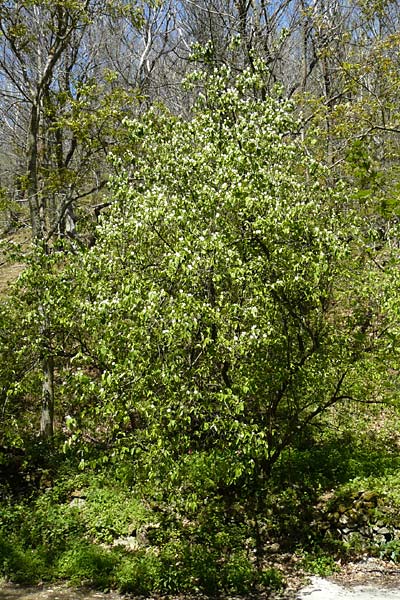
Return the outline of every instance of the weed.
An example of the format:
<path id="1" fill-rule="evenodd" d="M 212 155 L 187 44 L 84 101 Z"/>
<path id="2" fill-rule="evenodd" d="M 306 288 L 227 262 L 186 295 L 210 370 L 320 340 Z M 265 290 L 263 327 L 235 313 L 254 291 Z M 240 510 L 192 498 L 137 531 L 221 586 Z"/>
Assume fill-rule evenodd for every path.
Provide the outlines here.
<path id="1" fill-rule="evenodd" d="M 322 553 L 323 552 L 309 553 L 305 552 L 301 561 L 301 567 L 311 574 L 322 576 L 329 576 L 338 571 L 338 567 L 333 557 Z"/>
<path id="2" fill-rule="evenodd" d="M 400 539 L 395 539 L 381 545 L 379 552 L 379 556 L 384 559 L 393 561 L 397 563 L 400 562 Z"/>
<path id="3" fill-rule="evenodd" d="M 112 574 L 118 560 L 115 554 L 104 548 L 85 542 L 80 541 L 74 546 L 63 553 L 58 562 L 57 569 L 58 576 L 68 579 L 72 583 L 78 585 L 89 584 L 99 588 L 108 588 L 112 580 Z"/>

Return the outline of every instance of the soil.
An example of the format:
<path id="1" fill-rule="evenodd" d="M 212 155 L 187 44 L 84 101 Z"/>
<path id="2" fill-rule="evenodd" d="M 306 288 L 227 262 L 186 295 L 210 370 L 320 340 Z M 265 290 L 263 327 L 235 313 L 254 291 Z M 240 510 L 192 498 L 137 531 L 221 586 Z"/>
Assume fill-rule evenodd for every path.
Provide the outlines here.
<path id="1" fill-rule="evenodd" d="M 351 562 L 342 566 L 340 571 L 336 574 L 329 578 L 332 582 L 349 587 L 360 586 L 377 586 L 388 589 L 393 588 L 400 590 L 400 565 L 391 562 L 369 557 L 365 558 L 356 562 Z"/>
<path id="2" fill-rule="evenodd" d="M 0 600 L 121 600 L 122 596 L 112 592 L 107 594 L 87 589 L 73 589 L 63 584 L 51 585 L 43 585 L 27 587 L 16 584 L 8 583 L 0 583 Z"/>
<path id="3" fill-rule="evenodd" d="M 14 244 L 21 247 L 24 252 L 28 250 L 29 244 L 29 233 L 25 230 L 21 230 L 12 234 L 4 235 L 0 235 L 0 296 L 6 295 L 9 285 L 15 281 L 24 269 L 25 265 L 21 263 L 11 261 L 7 256 L 5 250 L 5 246 L 2 246 L 2 243 L 9 243 L 11 247 Z"/>

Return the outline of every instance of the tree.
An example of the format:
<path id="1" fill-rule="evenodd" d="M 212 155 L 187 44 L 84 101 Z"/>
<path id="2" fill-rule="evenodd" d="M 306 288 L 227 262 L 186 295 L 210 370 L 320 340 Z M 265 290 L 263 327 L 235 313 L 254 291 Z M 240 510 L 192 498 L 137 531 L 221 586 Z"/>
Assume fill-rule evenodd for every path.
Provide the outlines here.
<path id="1" fill-rule="evenodd" d="M 74 290 L 59 312 L 61 321 L 72 323 L 70 337 L 75 340 L 74 367 L 65 383 L 70 395 L 82 399 L 72 415 L 80 433 L 93 431 L 100 442 L 117 453 L 131 452 L 154 473 L 165 469 L 165 477 L 185 465 L 203 461 L 202 474 L 222 489 L 261 490 L 282 452 L 337 403 L 375 398 L 373 383 L 385 375 L 386 366 L 375 358 L 385 351 L 391 325 L 385 316 L 386 274 L 379 268 L 377 252 L 370 242 L 368 224 L 353 208 L 352 192 L 337 180 L 332 185 L 330 172 L 314 159 L 300 141 L 291 103 L 276 99 L 254 100 L 254 86 L 263 85 L 262 66 L 239 75 L 234 86 L 229 68 L 192 76 L 204 89 L 190 122 L 153 109 L 139 120 L 128 123 L 131 150 L 114 159 L 121 173 L 113 180 L 115 203 L 108 218 L 102 222 L 97 245 L 80 256 L 61 276 Z"/>
<path id="2" fill-rule="evenodd" d="M 47 245 L 54 236 L 67 233 L 73 236 L 75 232 L 74 208 L 79 198 L 100 188 L 105 183 L 103 178 L 100 182 L 94 165 L 102 160 L 109 130 L 104 132 L 104 124 L 113 116 L 111 111 L 105 116 L 104 103 L 106 76 L 99 67 L 103 30 L 96 24 L 97 37 L 93 30 L 93 20 L 102 18 L 111 8 L 111 3 L 94 0 L 63 2 L 50 2 L 43 0 L 29 2 L 21 1 L 1 3 L 1 48 L 0 67 L 4 86 L 2 100 L 14 125 L 11 146 L 15 148 L 24 167 L 18 174 L 20 194 L 28 201 L 33 240 Z M 95 85 L 94 77 L 102 79 Z M 89 112 L 96 113 L 90 121 Z M 91 43 L 90 52 L 85 49 Z M 98 122 L 95 127 L 95 115 Z"/>
<path id="3" fill-rule="evenodd" d="M 331 95 L 322 94 L 318 87 L 318 67 L 310 81 L 304 97 L 297 95 L 296 102 L 303 108 L 304 122 L 311 127 L 312 135 L 318 137 L 320 142 L 314 146 L 314 153 L 329 164 L 336 177 L 345 177 L 359 189 L 360 209 L 368 212 L 379 230 L 383 231 L 397 215 L 399 132 L 398 125 L 399 107 L 396 94 L 399 77 L 397 54 L 398 36 L 393 30 L 399 19 L 398 4 L 391 2 L 367 3 L 360 1 L 349 7 L 341 7 L 341 17 L 337 16 L 334 21 L 337 25 L 330 30 L 335 43 L 329 42 L 325 48 L 326 70 L 329 76 Z M 335 49 L 335 44 L 341 46 L 340 51 Z M 317 31 L 309 35 L 313 38 L 317 35 Z M 324 26 L 328 27 L 329 21 L 324 20 Z M 314 14 L 315 28 L 318 22 Z"/>
<path id="4" fill-rule="evenodd" d="M 76 140 L 73 136 L 65 145 L 63 133 L 57 127 L 53 129 L 55 135 L 50 142 L 54 113 L 53 97 L 70 91 L 72 85 L 71 72 L 77 60 L 80 45 L 73 45 L 73 37 L 80 38 L 79 28 L 84 25 L 90 5 L 89 0 L 81 4 L 58 2 L 1 2 L 1 20 L 2 46 L 1 69 L 13 92 L 25 104 L 27 121 L 27 135 L 24 147 L 25 169 L 23 186 L 29 206 L 33 242 L 42 244 L 47 251 L 49 240 L 60 224 L 66 221 L 67 211 L 71 217 L 72 209 L 70 198 L 66 202 L 62 195 L 61 206 L 53 207 L 50 199 L 48 181 L 44 172 L 49 170 L 51 155 L 56 156 L 59 175 L 67 168 L 76 148 Z M 54 389 L 54 363 L 52 355 L 48 348 L 43 351 L 42 363 L 43 373 L 43 396 L 40 429 L 43 435 L 49 436 L 53 435 Z M 41 335 L 48 337 L 48 317 L 42 304 L 40 308 Z M 54 155 L 51 141 L 56 143 Z"/>
<path id="5" fill-rule="evenodd" d="M 80 242 L 77 232 L 77 212 L 79 201 L 89 197 L 93 198 L 104 186 L 107 180 L 106 158 L 108 146 L 115 137 L 118 125 L 136 101 L 132 94 L 110 88 L 110 75 L 105 67 L 99 67 L 99 52 L 106 31 L 96 24 L 96 36 L 93 27 L 94 21 L 108 15 L 112 8 L 118 13 L 121 7 L 116 3 L 98 0 L 59 2 L 18 0 L 14 2 L 0 2 L 0 69 L 4 86 L 2 98 L 3 105 L 9 109 L 10 126 L 13 136 L 9 145 L 16 150 L 18 172 L 14 174 L 14 195 L 28 204 L 33 243 L 39 247 L 38 254 L 50 254 L 55 239 L 68 239 L 73 247 Z M 51 317 L 43 303 L 39 310 L 40 338 L 44 340 L 42 349 L 43 391 L 42 415 L 40 429 L 43 435 L 51 437 L 53 430 L 54 394 L 54 357 L 51 351 L 53 344 L 50 333 Z M 85 51 L 87 44 L 91 45 L 90 52 Z M 100 75 L 98 83 L 94 78 Z"/>
<path id="6" fill-rule="evenodd" d="M 268 477 L 281 452 L 337 402 L 375 396 L 366 384 L 377 379 L 382 364 L 374 358 L 384 351 L 390 328 L 385 313 L 386 278 L 390 279 L 388 239 L 376 244 L 376 228 L 371 230 L 368 210 L 359 210 L 362 191 L 343 184 L 333 169 L 325 169 L 319 121 L 302 142 L 302 122 L 295 120 L 295 105 L 264 92 L 271 66 L 251 52 L 250 66 L 216 68 L 209 60 L 203 73 L 194 73 L 189 79 L 199 96 L 190 121 L 156 106 L 138 121 L 123 121 L 125 92 L 118 88 L 113 91 L 114 73 L 108 73 L 111 90 L 98 98 L 99 86 L 83 78 L 64 95 L 53 81 L 41 117 L 51 149 L 52 176 L 39 181 L 54 181 L 54 172 L 62 174 L 62 187 L 71 178 L 75 191 L 81 184 L 62 168 L 71 153 L 86 148 L 91 161 L 114 146 L 114 207 L 98 229 L 99 239 L 92 249 L 75 247 L 75 257 L 41 249 L 20 283 L 27 306 L 27 335 L 22 342 L 23 351 L 35 348 L 31 377 L 41 362 L 44 375 L 43 432 L 51 430 L 54 378 L 60 383 L 60 418 L 69 413 L 78 431 L 91 436 L 105 447 L 136 452 L 145 447 L 144 460 L 152 459 L 154 450 L 163 447 L 166 469 L 178 459 L 193 460 L 200 455 L 220 466 L 215 476 L 228 484 L 252 485 Z M 137 53 L 144 61 L 166 48 L 156 36 L 166 27 L 165 12 L 153 12 L 149 36 L 152 53 Z M 347 162 L 368 162 L 356 146 Z M 339 107 L 329 105 L 329 137 Z M 370 186 L 369 172 L 349 182 Z M 124 134 L 118 139 L 110 128 L 122 121 Z M 90 135 L 99 126 L 104 137 Z M 47 225 L 39 235 L 53 232 Z M 51 173 L 48 163 L 40 173 Z M 58 164 L 59 149 L 65 153 Z M 39 185 L 38 197 L 45 198 Z"/>

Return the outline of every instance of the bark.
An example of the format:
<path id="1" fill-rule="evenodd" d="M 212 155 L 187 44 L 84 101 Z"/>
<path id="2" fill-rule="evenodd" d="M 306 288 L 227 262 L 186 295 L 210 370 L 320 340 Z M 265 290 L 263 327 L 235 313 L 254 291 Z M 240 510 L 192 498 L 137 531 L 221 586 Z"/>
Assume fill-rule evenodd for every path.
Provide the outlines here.
<path id="1" fill-rule="evenodd" d="M 40 220 L 40 206 L 38 176 L 38 151 L 40 119 L 40 108 L 38 102 L 36 101 L 32 104 L 28 134 L 26 155 L 27 169 L 26 177 L 27 179 L 27 192 L 29 205 L 33 240 L 38 242 L 42 237 L 43 229 Z"/>
<path id="2" fill-rule="evenodd" d="M 40 425 L 40 435 L 45 438 L 51 438 L 54 433 L 54 360 L 51 355 L 43 359 L 42 364 L 43 379 L 42 390 L 42 401 Z"/>

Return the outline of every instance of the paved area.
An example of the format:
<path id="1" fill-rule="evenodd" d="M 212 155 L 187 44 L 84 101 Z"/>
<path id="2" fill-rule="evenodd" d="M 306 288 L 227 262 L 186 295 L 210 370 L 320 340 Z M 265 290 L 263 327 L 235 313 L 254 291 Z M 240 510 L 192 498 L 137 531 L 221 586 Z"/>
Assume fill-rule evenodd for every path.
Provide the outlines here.
<path id="1" fill-rule="evenodd" d="M 400 588 L 385 588 L 373 585 L 363 586 L 356 586 L 347 588 L 319 577 L 313 577 L 309 586 L 300 591 L 297 597 L 300 600 L 400 600 Z"/>

